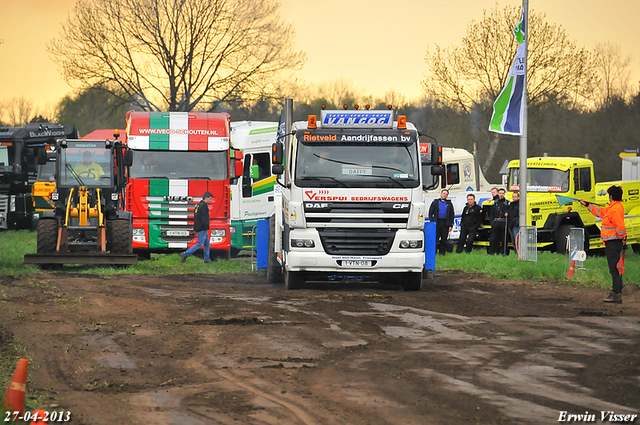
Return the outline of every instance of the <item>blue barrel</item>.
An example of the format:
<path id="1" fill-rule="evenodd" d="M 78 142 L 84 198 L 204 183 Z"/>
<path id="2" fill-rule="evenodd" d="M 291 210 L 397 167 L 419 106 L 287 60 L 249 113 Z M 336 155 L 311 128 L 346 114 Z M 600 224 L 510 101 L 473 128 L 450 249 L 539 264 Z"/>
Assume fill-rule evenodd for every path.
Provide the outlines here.
<path id="1" fill-rule="evenodd" d="M 257 251 L 256 255 L 257 265 L 257 269 L 266 269 L 268 266 L 268 255 L 269 223 L 268 219 L 257 220 L 256 239 L 257 237 L 256 245 Z"/>
<path id="2" fill-rule="evenodd" d="M 435 273 L 436 265 L 436 222 L 425 222 L 424 233 L 425 231 L 425 269 L 427 273 L 432 275 Z"/>

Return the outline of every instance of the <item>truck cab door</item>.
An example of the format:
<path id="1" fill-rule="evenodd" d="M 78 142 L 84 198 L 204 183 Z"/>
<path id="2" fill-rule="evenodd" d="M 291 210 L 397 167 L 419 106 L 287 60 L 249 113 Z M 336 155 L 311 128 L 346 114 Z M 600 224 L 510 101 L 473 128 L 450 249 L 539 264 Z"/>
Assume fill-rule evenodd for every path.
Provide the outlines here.
<path id="1" fill-rule="evenodd" d="M 574 193 L 575 197 L 579 199 L 588 198 L 592 194 L 593 186 L 593 175 L 591 167 L 583 167 L 574 169 L 574 173 L 573 177 L 574 181 Z"/>

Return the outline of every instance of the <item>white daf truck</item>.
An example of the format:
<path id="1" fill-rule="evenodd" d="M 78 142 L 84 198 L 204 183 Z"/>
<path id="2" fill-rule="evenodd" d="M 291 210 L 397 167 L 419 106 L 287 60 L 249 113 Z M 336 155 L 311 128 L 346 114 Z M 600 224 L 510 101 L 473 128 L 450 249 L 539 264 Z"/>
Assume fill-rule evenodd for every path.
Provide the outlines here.
<path id="1" fill-rule="evenodd" d="M 354 277 L 395 282 L 412 291 L 420 290 L 424 259 L 424 219 L 426 214 L 422 191 L 421 166 L 417 129 L 402 116 L 395 118 L 393 110 L 324 110 L 319 121 L 312 115 L 305 121 L 291 123 L 292 101 L 286 100 L 284 143 L 273 144 L 273 171 L 282 187 L 282 197 L 276 197 L 275 214 L 270 220 L 269 250 L 267 279 L 273 283 L 283 279 L 287 289 L 298 289 L 308 280 L 340 280 Z"/>

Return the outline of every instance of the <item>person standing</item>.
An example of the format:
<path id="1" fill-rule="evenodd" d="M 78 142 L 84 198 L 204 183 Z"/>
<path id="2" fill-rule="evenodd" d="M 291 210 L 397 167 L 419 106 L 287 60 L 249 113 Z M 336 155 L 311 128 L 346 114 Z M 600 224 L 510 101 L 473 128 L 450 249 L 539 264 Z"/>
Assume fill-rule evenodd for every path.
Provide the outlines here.
<path id="1" fill-rule="evenodd" d="M 481 223 L 482 215 L 482 209 L 476 202 L 474 194 L 467 194 L 467 203 L 464 208 L 461 215 L 461 228 L 457 246 L 456 253 L 463 253 L 463 248 L 466 253 L 471 252 L 478 228 Z"/>
<path id="2" fill-rule="evenodd" d="M 624 219 L 624 208 L 622 204 L 623 189 L 619 186 L 613 185 L 607 189 L 609 196 L 609 207 L 601 207 L 590 203 L 582 199 L 579 202 L 589 210 L 593 215 L 602 219 L 601 228 L 601 238 L 605 245 L 605 253 L 610 273 L 612 277 L 612 291 L 603 301 L 609 303 L 622 303 L 622 297 L 621 295 L 623 284 L 622 278 L 617 267 L 622 252 L 626 247 L 627 234 Z"/>
<path id="3" fill-rule="evenodd" d="M 204 256 L 204 263 L 210 263 L 210 246 L 209 233 L 208 231 L 210 226 L 209 217 L 209 205 L 213 200 L 213 196 L 210 192 L 205 192 L 202 197 L 202 199 L 195 208 L 194 213 L 194 229 L 196 233 L 198 242 L 186 251 L 180 253 L 182 263 L 186 262 L 186 258 L 194 254 L 198 249 L 203 248 Z"/>
<path id="4" fill-rule="evenodd" d="M 505 213 L 509 204 L 505 197 L 505 189 L 499 188 L 497 195 L 498 199 L 494 199 L 494 201 L 490 211 L 490 221 L 491 225 L 490 238 L 490 243 L 488 253 L 491 255 L 496 255 L 501 253 L 507 256 L 508 252 L 508 247 L 505 240 L 506 224 Z"/>
<path id="5" fill-rule="evenodd" d="M 519 232 L 519 192 L 513 192 L 512 197 L 512 201 L 507 209 L 505 216 L 507 219 L 507 228 L 510 234 L 514 248 L 518 253 L 518 248 L 516 245 L 516 237 Z"/>
<path id="6" fill-rule="evenodd" d="M 452 229 L 454 222 L 454 208 L 452 202 L 446 198 L 448 198 L 449 192 L 447 189 L 443 189 L 440 194 L 440 198 L 433 201 L 430 206 L 429 213 L 429 220 L 436 223 L 436 245 L 440 254 L 444 256 L 447 250 L 448 237 L 449 233 Z"/>

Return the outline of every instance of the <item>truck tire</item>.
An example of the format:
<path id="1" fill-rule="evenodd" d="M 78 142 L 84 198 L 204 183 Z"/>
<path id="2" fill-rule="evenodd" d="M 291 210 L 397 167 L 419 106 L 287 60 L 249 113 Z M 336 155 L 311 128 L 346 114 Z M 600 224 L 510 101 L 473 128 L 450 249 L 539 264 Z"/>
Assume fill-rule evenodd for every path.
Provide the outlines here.
<path id="1" fill-rule="evenodd" d="M 129 220 L 117 219 L 110 222 L 110 252 L 118 254 L 129 254 L 133 253 L 132 246 L 132 235 Z"/>
<path id="2" fill-rule="evenodd" d="M 632 247 L 633 252 L 636 254 L 640 254 L 640 244 L 633 244 Z"/>
<path id="3" fill-rule="evenodd" d="M 285 288 L 288 290 L 296 290 L 301 288 L 305 282 L 305 277 L 304 272 L 299 272 L 285 271 Z"/>
<path id="4" fill-rule="evenodd" d="M 570 229 L 574 226 L 568 225 L 561 225 L 558 229 L 556 236 L 555 243 L 555 252 L 562 255 L 567 254 L 567 238 L 570 233 Z"/>
<path id="5" fill-rule="evenodd" d="M 268 250 L 267 273 L 267 281 L 270 283 L 281 283 L 283 280 L 282 270 L 280 264 L 278 263 L 275 251 L 275 217 L 271 216 L 269 220 L 269 227 Z"/>
<path id="6" fill-rule="evenodd" d="M 38 224 L 37 229 L 37 254 L 51 253 L 55 253 L 56 251 L 58 235 L 58 219 L 41 219 Z"/>
<path id="7" fill-rule="evenodd" d="M 419 291 L 421 288 L 422 277 L 422 273 L 406 272 L 408 273 L 403 273 L 402 278 L 402 286 L 404 291 Z"/>

